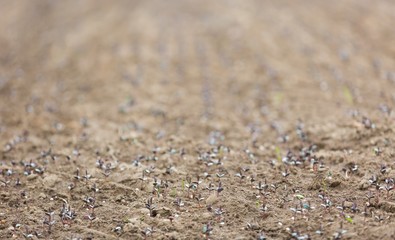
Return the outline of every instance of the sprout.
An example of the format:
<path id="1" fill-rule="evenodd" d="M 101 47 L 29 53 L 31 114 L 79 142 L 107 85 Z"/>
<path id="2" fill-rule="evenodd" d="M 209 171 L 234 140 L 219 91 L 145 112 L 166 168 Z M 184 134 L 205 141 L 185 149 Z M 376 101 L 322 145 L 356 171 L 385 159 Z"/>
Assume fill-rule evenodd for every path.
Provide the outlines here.
<path id="1" fill-rule="evenodd" d="M 286 178 L 287 177 L 288 177 L 290 173 L 289 172 L 287 167 L 283 173 L 282 171 L 282 176 Z"/>
<path id="2" fill-rule="evenodd" d="M 217 190 L 217 196 L 219 196 L 220 192 L 221 192 L 225 189 L 222 187 L 222 185 L 221 181 L 220 181 L 218 186 L 216 190 Z"/>
<path id="3" fill-rule="evenodd" d="M 393 178 L 386 178 L 385 181 L 385 185 L 380 187 L 379 189 L 382 190 L 386 190 L 387 192 L 387 198 L 389 198 L 390 191 L 392 191 L 395 187 L 395 183 Z"/>
<path id="4" fill-rule="evenodd" d="M 99 192 L 99 188 L 95 185 L 97 184 L 95 183 L 91 186 L 90 190 L 93 191 L 94 195 L 96 192 Z"/>
<path id="5" fill-rule="evenodd" d="M 373 150 L 376 156 L 380 156 L 383 151 L 382 150 L 380 147 L 375 147 Z"/>
<path id="6" fill-rule="evenodd" d="M 149 197 L 151 198 L 148 198 L 146 203 L 145 206 L 149 211 L 150 213 L 150 217 L 155 217 L 157 213 L 156 214 L 155 208 L 156 210 L 156 206 L 153 203 L 153 197 Z"/>
<path id="7" fill-rule="evenodd" d="M 263 231 L 262 231 L 258 234 L 257 239 L 258 240 L 266 240 L 267 239 Z"/>
<path id="8" fill-rule="evenodd" d="M 177 207 L 178 211 L 179 210 L 181 209 L 179 208 L 184 206 L 184 202 L 179 198 L 177 198 L 174 202 L 174 203 Z"/>
<path id="9" fill-rule="evenodd" d="M 63 206 L 61 210 L 59 215 L 61 218 L 62 223 L 65 225 L 65 224 L 69 225 L 70 224 L 72 220 L 74 220 L 77 215 L 74 210 L 72 210 L 70 206 L 66 200 L 62 199 L 63 203 Z"/>
<path id="10" fill-rule="evenodd" d="M 51 233 L 52 226 L 56 223 L 56 220 L 54 220 L 54 216 L 55 212 L 53 211 L 45 213 L 48 218 L 43 221 L 44 226 L 45 225 L 48 225 L 48 233 Z"/>
<path id="11" fill-rule="evenodd" d="M 206 239 L 209 239 L 209 235 L 212 233 L 213 229 L 212 225 L 211 227 L 211 222 L 209 222 L 203 226 L 203 234 L 205 235 Z"/>
<path id="12" fill-rule="evenodd" d="M 113 232 L 115 232 L 119 234 L 123 232 L 123 226 L 121 225 L 117 225 L 113 230 Z"/>
<path id="13" fill-rule="evenodd" d="M 262 193 L 263 190 L 265 192 L 268 188 L 269 187 L 267 183 L 266 178 L 263 185 L 261 181 L 260 180 L 257 186 L 256 185 L 256 189 L 258 189 L 259 193 L 259 195 L 264 195 L 265 197 L 266 193 Z"/>
<path id="14" fill-rule="evenodd" d="M 366 129 L 372 129 L 376 128 L 375 124 L 374 123 L 373 124 L 371 120 L 366 117 L 362 117 L 362 123 Z"/>
<path id="15" fill-rule="evenodd" d="M 75 180 L 79 180 L 83 177 L 80 176 L 79 170 L 80 172 L 79 168 L 77 168 L 76 173 L 74 177 Z"/>
<path id="16" fill-rule="evenodd" d="M 88 172 L 86 169 L 85 174 L 83 177 L 86 181 L 86 184 L 88 184 L 88 181 L 92 176 L 88 174 Z"/>
<path id="17" fill-rule="evenodd" d="M 152 236 L 152 235 L 155 231 L 153 227 L 149 227 L 145 228 L 142 232 L 141 230 L 142 235 L 143 233 L 144 239 L 147 239 L 147 237 Z"/>

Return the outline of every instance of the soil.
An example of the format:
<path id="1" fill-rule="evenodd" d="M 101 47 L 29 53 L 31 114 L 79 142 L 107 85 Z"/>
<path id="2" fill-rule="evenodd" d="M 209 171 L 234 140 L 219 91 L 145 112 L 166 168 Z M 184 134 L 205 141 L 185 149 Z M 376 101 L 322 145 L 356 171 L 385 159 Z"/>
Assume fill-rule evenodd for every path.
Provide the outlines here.
<path id="1" fill-rule="evenodd" d="M 224 1 L 125 1 L 0 1 L 0 201 L 0 239 L 306 239 L 395 239 L 395 195 L 391 190 L 394 186 L 394 115 L 391 109 L 395 102 L 395 31 L 395 2 L 363 0 L 331 1 Z"/>

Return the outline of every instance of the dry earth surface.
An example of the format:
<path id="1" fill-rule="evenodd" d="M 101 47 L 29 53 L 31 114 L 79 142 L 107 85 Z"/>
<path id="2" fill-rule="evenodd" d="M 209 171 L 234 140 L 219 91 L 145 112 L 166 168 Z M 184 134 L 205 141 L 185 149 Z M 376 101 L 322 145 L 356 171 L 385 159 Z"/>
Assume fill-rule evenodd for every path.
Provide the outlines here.
<path id="1" fill-rule="evenodd" d="M 0 1 L 0 239 L 310 239 L 395 239 L 395 204 L 394 183 L 395 153 L 394 114 L 391 110 L 395 102 L 395 2 L 390 0 L 304 1 L 281 0 L 271 1 L 193 0 L 165 1 L 22 1 Z"/>

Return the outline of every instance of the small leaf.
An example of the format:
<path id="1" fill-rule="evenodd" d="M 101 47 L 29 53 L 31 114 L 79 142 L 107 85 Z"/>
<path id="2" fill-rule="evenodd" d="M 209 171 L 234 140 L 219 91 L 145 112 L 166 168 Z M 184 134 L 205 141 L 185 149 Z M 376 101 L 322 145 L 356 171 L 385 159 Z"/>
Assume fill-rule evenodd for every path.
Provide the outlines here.
<path id="1" fill-rule="evenodd" d="M 275 150 L 276 156 L 279 163 L 281 163 L 281 151 L 279 147 L 277 146 L 276 145 Z"/>
<path id="2" fill-rule="evenodd" d="M 300 194 L 295 194 L 297 195 L 293 195 L 300 200 L 306 198 L 304 196 Z"/>
<path id="3" fill-rule="evenodd" d="M 354 102 L 353 96 L 349 88 L 350 87 L 345 86 L 343 89 L 343 93 L 345 98 L 348 103 L 348 104 L 352 105 Z"/>

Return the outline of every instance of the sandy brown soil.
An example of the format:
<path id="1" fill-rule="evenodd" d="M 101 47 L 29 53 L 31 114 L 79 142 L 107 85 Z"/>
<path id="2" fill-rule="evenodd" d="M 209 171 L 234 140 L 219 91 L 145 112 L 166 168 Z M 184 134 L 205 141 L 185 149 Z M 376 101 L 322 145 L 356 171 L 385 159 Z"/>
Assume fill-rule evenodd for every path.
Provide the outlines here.
<path id="1" fill-rule="evenodd" d="M 0 1 L 0 239 L 310 239 L 395 239 L 395 203 L 394 184 L 395 152 L 394 115 L 391 110 L 395 102 L 395 2 L 362 0 L 332 1 L 224 1 L 160 1 L 22 1 Z"/>

